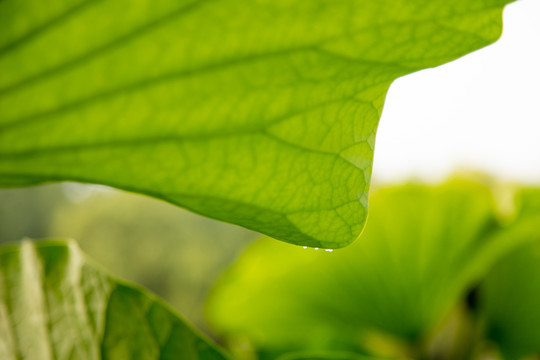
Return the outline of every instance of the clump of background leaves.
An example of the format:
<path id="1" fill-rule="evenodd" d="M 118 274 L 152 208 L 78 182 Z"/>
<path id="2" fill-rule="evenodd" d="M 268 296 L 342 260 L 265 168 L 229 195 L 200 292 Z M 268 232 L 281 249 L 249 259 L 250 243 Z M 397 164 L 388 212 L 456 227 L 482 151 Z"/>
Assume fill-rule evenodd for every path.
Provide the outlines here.
<path id="1" fill-rule="evenodd" d="M 369 220 L 365 231 L 357 242 L 347 248 L 333 252 L 292 247 L 266 239 L 254 243 L 225 275 L 215 290 L 208 305 L 208 320 L 235 345 L 247 338 L 262 359 L 271 359 L 281 352 L 304 349 L 319 350 L 338 350 L 392 357 L 422 359 L 476 359 L 490 351 L 501 351 L 505 359 L 519 359 L 526 355 L 540 354 L 540 313 L 537 305 L 540 301 L 538 265 L 540 237 L 540 207 L 536 205 L 501 214 L 487 186 L 463 181 L 454 181 L 440 186 L 408 185 L 381 189 L 372 196 Z M 539 194 L 538 190 L 530 190 L 528 195 Z"/>
<path id="2" fill-rule="evenodd" d="M 226 348 L 237 359 L 361 359 L 373 357 L 423 359 L 480 359 L 486 354 L 504 359 L 521 359 L 528 355 L 540 353 L 540 314 L 536 305 L 540 300 L 537 263 L 540 243 L 538 189 L 525 189 L 517 192 L 515 208 L 500 209 L 507 205 L 495 200 L 487 186 L 467 181 L 453 181 L 439 186 L 409 185 L 379 189 L 373 196 L 369 222 L 365 232 L 355 245 L 333 252 L 299 248 L 266 239 L 254 243 L 220 281 L 208 303 L 208 319 L 225 339 Z M 75 243 L 50 242 L 5 246 L 0 252 L 0 358 L 60 359 L 72 353 L 81 359 L 135 358 L 148 359 L 225 359 L 225 355 L 158 300 L 141 289 L 114 280 L 86 261 Z"/>

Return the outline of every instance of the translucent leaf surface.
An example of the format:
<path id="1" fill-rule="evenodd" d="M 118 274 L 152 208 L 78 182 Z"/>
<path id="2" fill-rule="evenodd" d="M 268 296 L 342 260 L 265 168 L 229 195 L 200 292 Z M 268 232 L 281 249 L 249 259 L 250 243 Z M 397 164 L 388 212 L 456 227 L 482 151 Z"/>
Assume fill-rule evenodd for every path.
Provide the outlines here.
<path id="1" fill-rule="evenodd" d="M 510 229 L 500 229 L 493 212 L 494 202 L 487 187 L 465 182 L 453 182 L 436 187 L 411 185 L 380 190 L 374 194 L 366 230 L 356 243 L 347 248 L 335 251 L 292 248 L 276 242 L 264 240 L 249 248 L 218 284 L 208 305 L 208 317 L 217 329 L 231 336 L 247 336 L 260 348 L 290 348 L 373 349 L 384 350 L 384 343 L 402 356 L 417 357 L 423 342 L 465 294 L 469 287 L 475 283 L 500 256 L 513 246 L 516 238 L 509 235 Z"/>
<path id="2" fill-rule="evenodd" d="M 73 243 L 47 241 L 36 245 L 30 242 L 4 247 L 0 250 L 0 358 L 6 360 L 25 359 L 42 360 L 78 359 L 82 360 L 115 359 L 135 359 L 146 360 L 169 359 L 226 360 L 224 356 L 159 300 L 145 291 L 116 281 L 86 262 L 78 247 Z"/>
<path id="3" fill-rule="evenodd" d="M 362 230 L 367 210 L 367 199 L 376 129 L 387 87 L 396 77 L 447 62 L 492 42 L 501 34 L 501 8 L 511 0 L 259 0 L 182 0 L 136 1 L 58 0 L 43 2 L 31 0 L 2 0 L 0 8 L 0 185 L 11 186 L 58 180 L 70 180 L 104 184 L 161 198 L 211 217 L 239 224 L 285 241 L 314 247 L 339 248 L 353 241 Z"/>

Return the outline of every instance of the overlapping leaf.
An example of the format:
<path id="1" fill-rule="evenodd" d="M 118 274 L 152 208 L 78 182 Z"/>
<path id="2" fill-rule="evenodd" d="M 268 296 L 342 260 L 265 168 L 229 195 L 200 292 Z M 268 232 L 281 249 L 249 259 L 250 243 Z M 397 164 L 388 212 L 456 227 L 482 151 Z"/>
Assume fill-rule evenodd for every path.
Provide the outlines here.
<path id="1" fill-rule="evenodd" d="M 502 7 L 511 0 L 261 0 L 181 0 L 137 1 L 59 0 L 43 2 L 28 0 L 3 0 L 0 7 L 0 186 L 15 186 L 54 180 L 70 180 L 105 184 L 158 197 L 206 215 L 248 227 L 285 241 L 303 245 L 335 248 L 347 245 L 361 232 L 365 220 L 375 134 L 386 90 L 394 78 L 427 67 L 436 66 L 493 42 L 500 35 Z"/>
<path id="2" fill-rule="evenodd" d="M 71 359 L 91 360 L 106 359 L 186 359 L 225 360 L 224 355 L 187 325 L 160 301 L 143 290 L 116 281 L 87 263 L 74 243 L 53 242 L 49 241 L 35 245 L 31 242 L 5 247 L 0 250 L 0 358 L 5 360 L 26 359 L 44 360 Z"/>

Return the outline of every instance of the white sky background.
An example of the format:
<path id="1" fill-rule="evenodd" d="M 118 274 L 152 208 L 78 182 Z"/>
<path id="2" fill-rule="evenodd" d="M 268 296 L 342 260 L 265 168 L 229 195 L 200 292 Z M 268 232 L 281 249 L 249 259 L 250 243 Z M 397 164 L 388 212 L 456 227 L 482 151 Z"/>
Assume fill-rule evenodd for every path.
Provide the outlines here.
<path id="1" fill-rule="evenodd" d="M 504 181 L 516 181 L 540 185 L 540 0 L 521 0 L 507 6 L 504 13 L 504 28 L 502 38 L 496 43 L 443 66 L 418 72 L 399 79 L 393 83 L 387 96 L 377 135 L 373 172 L 373 180 L 378 183 L 385 182 L 396 182 L 413 178 L 428 181 L 438 181 L 458 170 L 467 169 L 484 172 Z"/>

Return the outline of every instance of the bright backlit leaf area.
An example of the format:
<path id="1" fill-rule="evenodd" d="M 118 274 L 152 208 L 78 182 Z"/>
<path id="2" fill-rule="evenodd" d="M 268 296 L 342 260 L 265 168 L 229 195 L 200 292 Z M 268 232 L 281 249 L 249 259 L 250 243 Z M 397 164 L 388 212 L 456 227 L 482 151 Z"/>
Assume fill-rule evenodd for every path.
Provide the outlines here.
<path id="1" fill-rule="evenodd" d="M 0 188 L 0 216 L 0 360 L 28 360 L 540 360 L 540 186 L 507 183 L 477 174 L 457 176 L 436 185 L 417 182 L 370 187 L 376 132 L 389 84 L 403 75 L 444 64 L 497 41 L 502 31 L 502 8 L 512 0 L 25 0 L 0 0 Z M 90 257 L 128 280 L 119 280 L 90 261 Z M 35 241 L 29 239 L 78 239 Z"/>
<path id="2" fill-rule="evenodd" d="M 502 7 L 511 0 L 248 0 L 184 0 L 136 1 L 59 0 L 55 1 L 3 0 L 0 7 L 0 185 L 9 186 L 64 180 L 104 184 L 164 199 L 207 216 L 235 223 L 288 242 L 315 247 L 340 248 L 356 240 L 365 223 L 376 130 L 388 86 L 397 77 L 444 63 L 489 44 L 501 36 Z"/>

